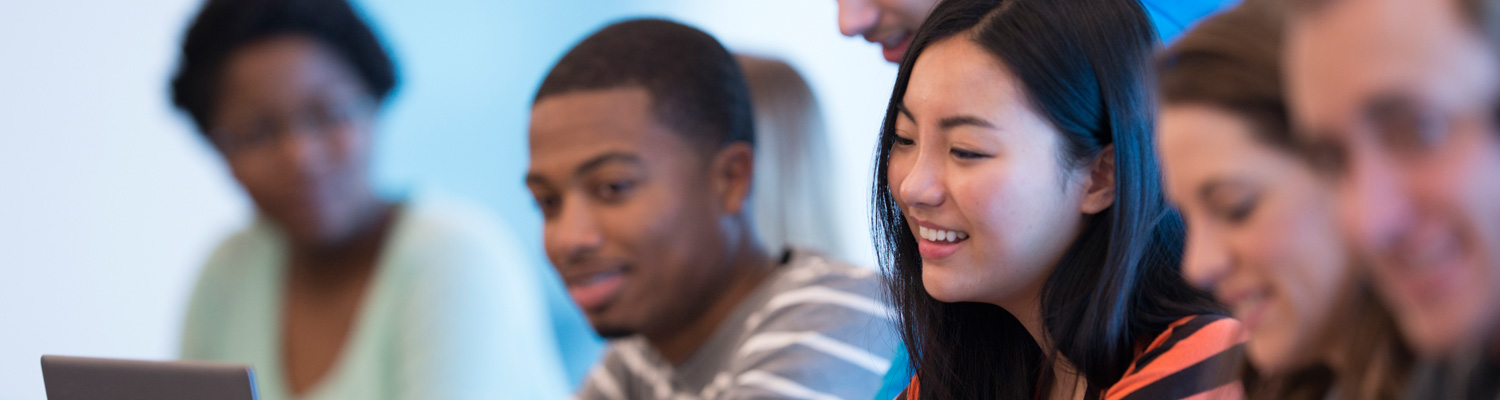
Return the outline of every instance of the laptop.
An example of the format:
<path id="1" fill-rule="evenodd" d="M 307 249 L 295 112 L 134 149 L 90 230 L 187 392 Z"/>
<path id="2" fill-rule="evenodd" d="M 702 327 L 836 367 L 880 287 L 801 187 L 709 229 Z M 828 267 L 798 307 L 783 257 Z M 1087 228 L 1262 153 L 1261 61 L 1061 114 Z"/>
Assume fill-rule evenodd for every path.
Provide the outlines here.
<path id="1" fill-rule="evenodd" d="M 197 400 L 201 399 L 256 400 L 254 375 L 250 367 L 243 365 L 201 362 L 161 362 L 43 355 L 41 364 L 48 400 Z"/>

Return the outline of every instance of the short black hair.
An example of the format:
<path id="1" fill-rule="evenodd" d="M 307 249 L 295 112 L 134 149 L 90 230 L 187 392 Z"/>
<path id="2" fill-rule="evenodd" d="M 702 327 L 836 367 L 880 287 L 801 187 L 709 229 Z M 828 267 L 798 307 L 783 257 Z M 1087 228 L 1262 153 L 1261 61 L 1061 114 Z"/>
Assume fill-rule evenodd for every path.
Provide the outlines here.
<path id="1" fill-rule="evenodd" d="M 297 35 L 309 37 L 328 47 L 350 65 L 371 95 L 379 102 L 383 102 L 397 84 L 396 66 L 373 30 L 346 0 L 209 0 L 193 20 L 184 39 L 178 68 L 171 84 L 173 104 L 188 113 L 201 132 L 207 133 L 218 101 L 222 73 L 227 60 L 238 50 L 266 39 L 287 35 Z"/>
<path id="2" fill-rule="evenodd" d="M 650 94 L 654 115 L 659 121 L 696 143 L 710 146 L 715 149 L 734 142 L 754 143 L 752 106 L 748 86 L 736 60 L 715 38 L 699 30 L 676 22 L 658 19 L 637 19 L 614 23 L 585 38 L 560 59 L 543 81 L 533 101 L 533 106 L 546 98 L 566 93 L 640 86 Z"/>

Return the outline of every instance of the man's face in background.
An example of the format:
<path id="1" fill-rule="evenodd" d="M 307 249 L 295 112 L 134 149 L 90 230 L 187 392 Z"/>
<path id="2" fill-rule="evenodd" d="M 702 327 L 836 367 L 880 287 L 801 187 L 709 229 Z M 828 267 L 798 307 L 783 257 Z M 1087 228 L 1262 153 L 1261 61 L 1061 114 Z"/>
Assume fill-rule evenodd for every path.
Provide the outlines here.
<path id="1" fill-rule="evenodd" d="M 859 36 L 870 42 L 880 44 L 884 58 L 892 63 L 899 63 L 917 30 L 937 3 L 937 0 L 838 0 L 838 22 L 841 33 L 846 36 L 853 37 Z"/>

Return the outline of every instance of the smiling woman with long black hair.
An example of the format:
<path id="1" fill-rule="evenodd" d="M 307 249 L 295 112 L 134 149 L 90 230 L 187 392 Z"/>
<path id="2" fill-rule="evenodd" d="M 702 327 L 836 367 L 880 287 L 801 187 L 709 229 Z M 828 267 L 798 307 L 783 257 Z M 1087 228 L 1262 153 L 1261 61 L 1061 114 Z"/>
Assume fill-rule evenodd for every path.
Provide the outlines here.
<path id="1" fill-rule="evenodd" d="M 874 188 L 876 243 L 882 268 L 891 276 L 891 292 L 916 375 L 905 397 L 922 399 L 1237 398 L 1244 395 L 1239 378 L 1244 335 L 1238 322 L 1224 316 L 1212 297 L 1185 284 L 1179 271 L 1184 230 L 1181 218 L 1164 202 L 1152 141 L 1154 107 L 1150 97 L 1148 73 L 1156 37 L 1140 4 L 1132 0 L 949 0 L 940 4 L 919 31 L 901 65 L 881 134 Z"/>

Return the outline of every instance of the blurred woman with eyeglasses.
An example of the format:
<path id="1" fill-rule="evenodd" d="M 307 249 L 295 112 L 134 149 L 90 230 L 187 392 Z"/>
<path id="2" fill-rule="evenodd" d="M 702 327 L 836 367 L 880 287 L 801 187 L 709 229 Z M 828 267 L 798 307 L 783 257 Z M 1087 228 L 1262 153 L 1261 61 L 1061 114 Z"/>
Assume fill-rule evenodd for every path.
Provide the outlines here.
<path id="1" fill-rule="evenodd" d="M 486 214 L 453 199 L 423 193 L 396 200 L 379 195 L 371 181 L 370 160 L 376 115 L 397 83 L 396 68 L 372 30 L 345 0 L 210 0 L 187 30 L 178 71 L 172 81 L 172 98 L 213 145 L 256 208 L 255 222 L 223 242 L 206 264 L 192 298 L 182 338 L 183 358 L 248 363 L 255 368 L 261 399 L 376 399 L 561 398 L 569 391 L 545 299 L 549 278 Z"/>

